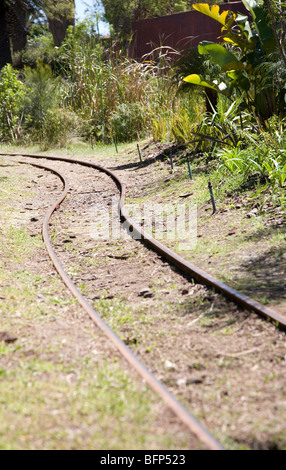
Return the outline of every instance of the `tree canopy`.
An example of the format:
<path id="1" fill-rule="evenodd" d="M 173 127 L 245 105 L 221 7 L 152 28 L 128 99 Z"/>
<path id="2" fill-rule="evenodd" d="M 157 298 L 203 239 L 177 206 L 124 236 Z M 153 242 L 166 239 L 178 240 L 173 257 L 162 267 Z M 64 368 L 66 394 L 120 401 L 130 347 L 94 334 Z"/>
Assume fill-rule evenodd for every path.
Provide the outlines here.
<path id="1" fill-rule="evenodd" d="M 130 0 L 132 1 L 124 0 L 101 0 L 105 10 L 105 18 L 112 26 L 116 35 L 121 35 L 128 34 L 131 30 L 132 22 L 150 17 L 167 15 L 173 13 L 188 10 L 194 2 L 193 0 Z"/>
<path id="2" fill-rule="evenodd" d="M 55 45 L 59 46 L 63 40 L 68 26 L 74 24 L 75 12 L 75 5 L 74 0 L 63 0 L 59 1 L 51 0 L 0 0 L 0 69 L 7 63 L 11 63 L 12 59 L 12 55 L 23 50 L 25 46 L 28 32 L 28 25 L 36 18 L 43 17 L 47 20 L 54 39 Z"/>

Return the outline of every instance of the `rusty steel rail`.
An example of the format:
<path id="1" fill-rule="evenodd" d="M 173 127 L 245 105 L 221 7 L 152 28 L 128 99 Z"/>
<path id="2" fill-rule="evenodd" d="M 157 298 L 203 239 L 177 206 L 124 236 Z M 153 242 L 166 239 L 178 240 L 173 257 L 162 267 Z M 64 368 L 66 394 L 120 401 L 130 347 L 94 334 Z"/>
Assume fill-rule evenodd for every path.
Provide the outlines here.
<path id="1" fill-rule="evenodd" d="M 126 345 L 109 327 L 97 312 L 92 307 L 84 297 L 67 274 L 62 264 L 56 254 L 52 246 L 48 231 L 49 223 L 53 214 L 67 196 L 69 189 L 67 178 L 60 172 L 52 168 L 41 165 L 28 162 L 19 161 L 18 163 L 25 164 L 29 164 L 38 168 L 50 171 L 59 177 L 62 181 L 65 189 L 55 203 L 49 208 L 44 220 L 42 230 L 43 238 L 49 255 L 58 273 L 67 287 L 78 300 L 80 304 L 89 315 L 94 322 L 112 342 L 123 356 L 128 362 L 160 397 L 179 419 L 198 439 L 202 443 L 210 450 L 224 450 L 223 446 L 206 430 L 196 418 L 189 413 L 167 389 L 143 364 L 132 352 Z"/>
<path id="2" fill-rule="evenodd" d="M 124 205 L 126 190 L 126 186 L 118 177 L 115 173 L 110 170 L 96 164 L 80 160 L 63 157 L 27 154 L 19 153 L 0 153 L 0 155 L 20 156 L 27 157 L 61 161 L 69 163 L 74 163 L 101 171 L 109 175 L 116 183 L 120 191 L 120 199 L 119 204 L 121 217 L 123 218 L 139 239 L 143 239 L 150 247 L 182 271 L 190 276 L 198 282 L 213 288 L 237 304 L 246 309 L 254 312 L 267 319 L 272 321 L 283 330 L 286 330 L 286 319 L 276 311 L 265 306 L 259 302 L 249 297 L 220 281 L 213 276 L 192 264 L 156 240 L 142 229 L 129 215 Z"/>

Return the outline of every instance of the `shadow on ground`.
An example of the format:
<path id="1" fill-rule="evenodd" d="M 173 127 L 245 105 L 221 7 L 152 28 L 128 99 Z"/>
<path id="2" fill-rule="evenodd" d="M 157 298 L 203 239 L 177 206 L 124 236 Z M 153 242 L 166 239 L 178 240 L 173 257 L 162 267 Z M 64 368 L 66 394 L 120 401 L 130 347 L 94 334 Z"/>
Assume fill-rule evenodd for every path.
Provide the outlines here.
<path id="1" fill-rule="evenodd" d="M 273 247 L 262 254 L 246 261 L 240 264 L 239 274 L 234 277 L 233 280 L 237 289 L 252 297 L 259 299 L 260 301 L 275 302 L 286 301 L 286 281 L 285 277 L 286 259 L 283 247 L 279 246 L 277 247 Z"/>

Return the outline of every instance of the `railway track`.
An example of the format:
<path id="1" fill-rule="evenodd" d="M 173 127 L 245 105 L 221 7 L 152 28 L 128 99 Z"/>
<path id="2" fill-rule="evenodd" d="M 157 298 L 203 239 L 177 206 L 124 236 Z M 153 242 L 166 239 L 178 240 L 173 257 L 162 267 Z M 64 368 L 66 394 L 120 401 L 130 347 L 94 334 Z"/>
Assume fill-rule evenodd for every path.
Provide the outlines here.
<path id="1" fill-rule="evenodd" d="M 146 368 L 134 355 L 126 345 L 113 332 L 109 327 L 95 311 L 81 293 L 66 273 L 54 250 L 50 241 L 48 227 L 51 216 L 64 199 L 68 193 L 68 185 L 67 178 L 59 171 L 45 166 L 33 163 L 33 165 L 53 172 L 61 179 L 64 184 L 64 190 L 60 197 L 49 210 L 45 218 L 43 226 L 43 236 L 50 256 L 57 270 L 67 286 L 78 299 L 80 303 L 90 316 L 107 336 L 116 346 L 120 352 L 137 371 L 164 400 L 173 411 L 206 446 L 211 449 L 222 449 L 222 447 L 204 428 L 168 391 Z M 22 157 L 29 157 L 35 159 L 47 159 L 53 161 L 57 161 L 84 166 L 107 174 L 116 184 L 120 192 L 120 200 L 119 204 L 121 216 L 133 231 L 144 240 L 149 246 L 181 271 L 192 277 L 197 281 L 215 289 L 239 305 L 248 310 L 254 311 L 265 318 L 269 319 L 284 330 L 286 326 L 286 320 L 278 314 L 255 301 L 237 292 L 228 286 L 187 262 L 170 250 L 166 248 L 142 230 L 142 228 L 131 219 L 124 206 L 124 202 L 126 190 L 124 183 L 111 171 L 100 166 L 88 162 L 60 157 L 36 155 L 25 155 L 21 154 Z M 17 154 L 9 154 L 12 156 L 20 156 Z"/>
<path id="2" fill-rule="evenodd" d="M 61 195 L 49 209 L 44 220 L 42 231 L 45 244 L 50 257 L 58 273 L 61 277 L 67 287 L 78 300 L 81 305 L 95 323 L 112 342 L 116 347 L 120 353 L 127 361 L 162 399 L 173 412 L 206 447 L 211 450 L 224 450 L 220 444 L 176 399 L 173 395 L 169 393 L 165 386 L 159 381 L 155 377 L 136 357 L 128 347 L 124 343 L 110 328 L 84 297 L 68 275 L 62 265 L 52 246 L 49 234 L 49 223 L 53 214 L 67 196 L 69 189 L 68 181 L 64 174 L 56 170 L 46 166 L 37 164 L 33 164 L 35 167 L 50 171 L 60 178 L 64 185 L 64 189 Z M 100 167 L 96 168 L 106 172 L 115 179 L 121 191 L 121 195 L 125 193 L 123 184 L 109 171 Z M 84 162 L 79 163 L 84 165 Z"/>
<path id="3" fill-rule="evenodd" d="M 253 311 L 273 322 L 282 329 L 286 330 L 286 322 L 285 318 L 275 311 L 263 305 L 259 302 L 239 292 L 188 262 L 171 250 L 160 243 L 142 229 L 129 215 L 127 210 L 125 209 L 124 204 L 126 193 L 126 186 L 118 177 L 115 173 L 101 166 L 89 162 L 61 157 L 37 155 L 26 154 L 22 157 L 28 157 L 38 159 L 43 158 L 81 165 L 95 169 L 105 173 L 113 179 L 118 187 L 120 194 L 119 208 L 122 219 L 128 224 L 130 231 L 140 239 L 142 239 L 155 251 L 164 257 L 168 261 L 200 283 L 215 289 L 242 307 L 248 310 Z M 17 154 L 9 154 L 12 156 L 17 156 Z"/>

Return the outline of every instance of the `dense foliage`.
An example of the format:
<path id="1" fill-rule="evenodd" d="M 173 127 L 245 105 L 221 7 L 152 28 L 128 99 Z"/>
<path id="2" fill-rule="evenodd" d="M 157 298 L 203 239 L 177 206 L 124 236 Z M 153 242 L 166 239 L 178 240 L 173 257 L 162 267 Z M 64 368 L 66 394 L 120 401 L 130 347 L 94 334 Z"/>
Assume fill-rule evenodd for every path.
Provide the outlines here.
<path id="1" fill-rule="evenodd" d="M 2 140 L 9 141 L 14 141 L 18 138 L 17 131 L 20 119 L 20 103 L 23 96 L 24 87 L 21 81 L 17 77 L 17 71 L 12 69 L 11 65 L 7 65 L 2 71 L 0 77 L 0 133 Z"/>
<path id="2" fill-rule="evenodd" d="M 152 17 L 166 15 L 190 10 L 195 2 L 194 0 L 128 0 L 102 0 L 105 12 L 105 18 L 110 24 L 115 33 L 116 36 L 123 36 L 130 33 L 132 22 Z M 207 3 L 213 3 L 213 0 L 208 0 Z M 221 4 L 221 0 L 217 1 Z"/>
<path id="3" fill-rule="evenodd" d="M 20 142 L 31 141 L 42 142 L 43 146 L 58 143 L 63 144 L 69 137 L 91 138 L 95 141 L 110 142 L 115 138 L 119 141 L 128 141 L 152 134 L 157 139 L 165 139 L 173 136 L 182 141 L 189 138 L 194 127 L 199 121 L 202 101 L 201 94 L 194 90 L 191 94 L 180 97 L 175 91 L 177 86 L 172 81 L 170 57 L 161 50 L 157 51 L 157 55 L 144 63 L 138 63 L 123 56 L 120 51 L 107 53 L 96 33 L 96 25 L 91 21 L 86 21 L 69 30 L 66 38 L 61 47 L 54 48 L 51 36 L 45 28 L 35 25 L 29 38 L 27 48 L 23 55 L 26 65 L 20 82 L 23 89 L 21 95 L 16 97 L 18 113 L 17 117 L 18 133 L 14 139 Z M 6 141 L 10 138 L 3 131 L 0 135 L 0 140 Z M 1 72 L 5 75 L 7 67 Z M 51 129 L 48 134 L 48 122 Z"/>
<path id="4" fill-rule="evenodd" d="M 257 175 L 256 182 L 265 181 L 272 186 L 272 194 L 277 196 L 276 203 L 285 205 L 285 197 L 282 192 L 286 179 L 286 142 L 285 138 L 286 116 L 286 64 L 284 60 L 285 36 L 281 28 L 274 31 L 274 24 L 285 25 L 285 16 L 278 19 L 273 10 L 269 11 L 266 4 L 255 0 L 243 0 L 252 22 L 247 15 L 236 14 L 227 10 L 221 11 L 219 7 L 202 4 L 194 5 L 195 9 L 219 22 L 221 26 L 221 44 L 205 41 L 199 44 L 198 51 L 203 61 L 193 65 L 192 73 L 184 78 L 185 83 L 208 90 L 217 95 L 215 104 L 211 103 L 212 112 L 207 114 L 196 131 L 202 143 L 209 142 L 210 158 L 216 158 L 229 174 L 243 175 L 245 181 L 250 175 Z M 203 67 L 206 60 L 214 63 L 216 67 Z"/>
<path id="5" fill-rule="evenodd" d="M 25 47 L 29 28 L 36 20 L 37 24 L 41 20 L 46 20 L 53 36 L 54 43 L 57 47 L 62 43 L 69 25 L 74 25 L 75 9 L 75 5 L 74 0 L 62 0 L 58 2 L 54 0 L 0 0 L 0 67 L 12 62 L 21 65 L 21 52 Z"/>
<path id="6" fill-rule="evenodd" d="M 218 5 L 211 7 L 205 4 L 194 5 L 196 9 L 202 13 L 214 19 L 222 25 L 221 44 L 208 41 L 201 42 L 198 48 L 200 54 L 209 56 L 221 69 L 223 76 L 218 76 L 216 81 L 207 80 L 196 74 L 188 75 L 184 81 L 209 88 L 232 99 L 242 95 L 243 99 L 240 104 L 240 109 L 245 109 L 254 114 L 262 124 L 267 119 L 280 111 L 285 112 L 285 96 L 286 90 L 281 98 L 281 88 L 278 80 L 273 80 L 272 66 L 273 60 L 279 61 L 277 46 L 274 33 L 269 22 L 266 11 L 263 6 L 253 0 L 243 0 L 252 17 L 252 25 L 246 15 L 237 15 L 229 11 L 220 12 Z"/>

